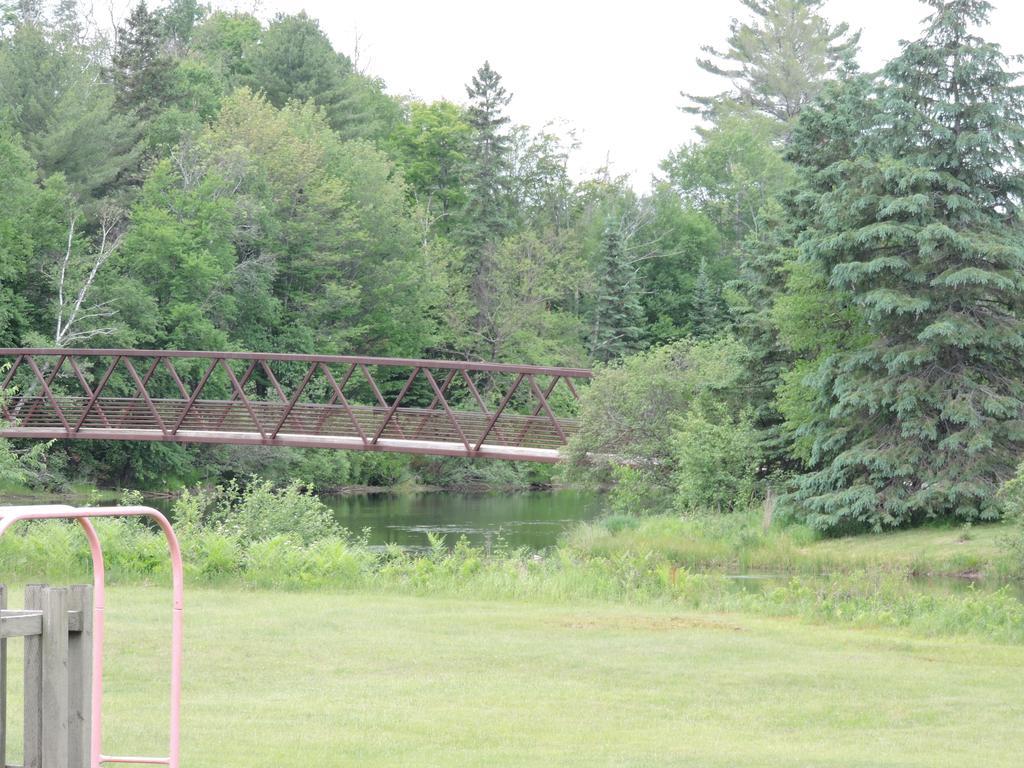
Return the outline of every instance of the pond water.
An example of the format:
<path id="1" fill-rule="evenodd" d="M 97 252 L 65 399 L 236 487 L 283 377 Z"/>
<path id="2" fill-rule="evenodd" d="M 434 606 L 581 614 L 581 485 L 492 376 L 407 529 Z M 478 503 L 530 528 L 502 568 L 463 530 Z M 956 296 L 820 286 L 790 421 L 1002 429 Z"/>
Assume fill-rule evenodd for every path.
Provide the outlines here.
<path id="1" fill-rule="evenodd" d="M 339 524 L 358 537 L 366 530 L 369 545 L 376 547 L 394 544 L 413 551 L 429 549 L 428 533 L 441 536 L 447 546 L 454 546 L 462 535 L 474 546 L 492 548 L 500 542 L 512 549 L 523 547 L 539 550 L 555 546 L 563 532 L 577 522 L 597 518 L 603 510 L 602 497 L 595 493 L 570 489 L 549 491 L 491 492 L 470 493 L 446 491 L 392 494 L 388 493 L 321 494 L 320 499 L 334 514 Z M 171 516 L 173 499 L 155 498 L 145 502 Z"/>
<path id="2" fill-rule="evenodd" d="M 429 547 L 428 533 L 443 537 L 447 545 L 452 546 L 463 536 L 473 545 L 489 547 L 501 542 L 511 548 L 527 547 L 538 550 L 556 545 L 560 535 L 572 524 L 597 517 L 603 509 L 599 495 L 577 490 L 564 489 L 544 492 L 498 492 L 476 493 L 434 492 L 414 494 L 385 494 L 325 495 L 320 498 L 334 513 L 340 524 L 357 535 L 366 528 L 371 546 L 393 544 L 412 549 Z"/>

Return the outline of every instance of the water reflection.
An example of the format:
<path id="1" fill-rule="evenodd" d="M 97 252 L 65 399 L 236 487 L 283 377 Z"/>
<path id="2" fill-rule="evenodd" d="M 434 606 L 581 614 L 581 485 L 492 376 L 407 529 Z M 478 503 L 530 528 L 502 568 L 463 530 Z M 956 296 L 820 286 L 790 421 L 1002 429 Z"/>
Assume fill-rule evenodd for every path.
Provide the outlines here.
<path id="1" fill-rule="evenodd" d="M 538 550 L 553 546 L 566 528 L 577 522 L 594 518 L 602 511 L 601 500 L 596 494 L 575 490 L 560 490 L 547 492 L 471 493 L 438 492 L 394 495 L 389 494 L 322 496 L 322 500 L 334 513 L 340 524 L 355 533 L 368 529 L 369 543 L 374 546 L 393 544 L 417 550 L 429 546 L 428 533 L 441 536 L 450 547 L 463 535 L 474 545 L 490 548 L 501 542 L 511 548 L 527 547 Z"/>

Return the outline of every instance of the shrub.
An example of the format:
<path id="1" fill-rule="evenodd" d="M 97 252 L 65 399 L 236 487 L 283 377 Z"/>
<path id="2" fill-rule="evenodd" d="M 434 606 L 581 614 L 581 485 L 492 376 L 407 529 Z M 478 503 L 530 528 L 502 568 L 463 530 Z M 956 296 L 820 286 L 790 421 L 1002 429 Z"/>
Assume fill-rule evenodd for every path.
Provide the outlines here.
<path id="1" fill-rule="evenodd" d="M 370 486 L 391 487 L 400 485 L 411 480 L 410 463 L 411 459 L 408 455 L 392 453 L 370 452 L 357 452 L 350 457 L 351 466 L 349 480 L 353 484 Z"/>
<path id="2" fill-rule="evenodd" d="M 683 340 L 598 368 L 589 387 L 583 394 L 580 409 L 580 429 L 568 445 L 566 477 L 611 487 L 612 505 L 618 511 L 649 512 L 668 502 L 675 491 L 678 450 L 674 436 L 679 423 L 698 401 L 719 405 L 726 412 L 738 412 L 743 406 L 744 394 L 741 385 L 746 374 L 747 349 L 735 339 L 725 337 L 712 340 Z M 628 470 L 619 469 L 626 462 Z"/>
<path id="3" fill-rule="evenodd" d="M 339 535 L 341 530 L 331 511 L 320 500 L 311 488 L 295 481 L 282 489 L 275 489 L 270 481 L 255 479 L 242 491 L 234 481 L 218 490 L 215 521 L 221 531 L 244 542 L 256 542 L 282 536 L 307 544 L 316 540 Z"/>
<path id="4" fill-rule="evenodd" d="M 999 492 L 999 501 L 1005 516 L 1015 524 L 1003 538 L 1001 543 L 1010 555 L 1011 561 L 1010 570 L 1018 575 L 1024 574 L 1024 464 L 1018 470 L 1015 476 L 1004 484 Z"/>
<path id="5" fill-rule="evenodd" d="M 673 475 L 676 507 L 683 511 L 711 510 L 720 511 L 748 505 L 753 492 L 755 475 L 759 461 L 759 437 L 746 411 L 734 417 L 724 403 L 699 400 L 678 420 L 678 426 L 672 437 L 675 466 Z"/>

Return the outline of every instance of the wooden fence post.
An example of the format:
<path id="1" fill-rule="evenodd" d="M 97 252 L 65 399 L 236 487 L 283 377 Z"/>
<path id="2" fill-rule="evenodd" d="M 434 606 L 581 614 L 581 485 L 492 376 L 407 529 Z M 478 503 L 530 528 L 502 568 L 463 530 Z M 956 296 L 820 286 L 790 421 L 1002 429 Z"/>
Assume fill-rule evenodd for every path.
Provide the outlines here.
<path id="1" fill-rule="evenodd" d="M 89 768 L 90 755 L 93 636 L 92 610 L 93 596 L 91 587 L 54 588 L 43 585 L 31 585 L 25 588 L 25 611 L 7 610 L 7 590 L 0 584 L 0 768 L 7 768 L 6 756 L 7 726 L 6 716 L 7 690 L 6 640 L 10 637 L 24 637 L 24 768 Z"/>
<path id="2" fill-rule="evenodd" d="M 42 739 L 43 735 L 42 686 L 42 637 L 38 635 L 27 635 L 24 639 L 24 768 L 42 768 Z M 24 606 L 26 611 L 42 611 L 44 585 L 26 585 L 24 595 Z"/>
<path id="3" fill-rule="evenodd" d="M 43 592 L 42 641 L 43 654 L 42 663 L 42 768 L 68 768 L 68 659 L 69 641 L 67 589 L 50 587 Z"/>
<path id="4" fill-rule="evenodd" d="M 67 608 L 81 613 L 81 630 L 69 634 L 68 668 L 69 689 L 68 696 L 69 743 L 68 768 L 89 768 L 91 727 L 92 665 L 93 643 L 93 595 L 91 586 L 77 585 L 70 588 Z"/>

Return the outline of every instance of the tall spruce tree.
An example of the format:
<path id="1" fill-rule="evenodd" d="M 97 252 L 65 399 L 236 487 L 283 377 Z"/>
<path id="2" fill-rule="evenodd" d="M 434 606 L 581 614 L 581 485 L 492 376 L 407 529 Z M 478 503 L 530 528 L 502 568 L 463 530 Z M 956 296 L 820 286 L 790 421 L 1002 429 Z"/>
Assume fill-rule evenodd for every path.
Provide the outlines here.
<path id="1" fill-rule="evenodd" d="M 706 257 L 702 257 L 694 287 L 691 302 L 692 308 L 690 320 L 690 326 L 691 334 L 697 338 L 708 338 L 713 336 L 721 330 L 724 320 L 722 311 L 720 294 L 708 272 L 708 266 Z"/>
<path id="2" fill-rule="evenodd" d="M 859 308 L 872 339 L 868 344 L 828 356 L 817 373 L 823 401 L 811 454 L 820 468 L 800 480 L 797 496 L 811 523 L 820 528 L 852 526 L 891 527 L 939 515 L 970 519 L 995 517 L 994 491 L 1014 470 L 1024 449 L 1024 251 L 1019 205 L 1024 193 L 1024 94 L 999 47 L 981 38 L 973 29 L 986 22 L 992 5 L 984 0 L 927 0 L 933 10 L 923 35 L 884 68 L 876 88 L 877 116 L 863 129 L 853 159 L 840 159 L 825 172 L 833 186 L 816 201 L 812 228 L 803 244 L 805 256 L 821 265 L 834 290 L 846 292 Z"/>
<path id="3" fill-rule="evenodd" d="M 117 28 L 113 55 L 111 61 L 112 80 L 117 90 L 117 106 L 124 112 L 133 112 L 143 122 L 155 115 L 167 100 L 173 61 L 164 51 L 165 42 L 164 31 L 158 14 L 149 10 L 145 0 L 141 0 L 134 8 L 123 26 Z"/>
<path id="4" fill-rule="evenodd" d="M 334 50 L 332 43 L 317 21 L 303 11 L 293 15 L 279 14 L 262 34 L 256 44 L 245 45 L 241 52 L 242 59 L 234 64 L 241 70 L 248 70 L 248 75 L 241 80 L 255 91 L 262 91 L 274 106 L 282 109 L 290 100 L 312 101 L 324 111 L 331 126 L 345 139 L 374 139 L 384 136 L 397 123 L 400 110 L 397 102 L 383 93 L 383 82 L 358 73 L 351 58 Z M 242 17 L 235 17 L 234 24 L 222 17 L 219 26 L 233 36 L 238 33 L 224 28 L 224 21 L 235 27 Z"/>
<path id="5" fill-rule="evenodd" d="M 636 270 L 631 263 L 617 223 L 610 222 L 605 229 L 602 241 L 602 262 L 599 277 L 599 292 L 595 308 L 591 334 L 591 356 L 596 359 L 606 361 L 619 358 L 636 350 L 641 330 L 643 313 Z"/>
<path id="6" fill-rule="evenodd" d="M 834 188 L 837 161 L 854 156 L 863 126 L 872 112 L 872 79 L 861 74 L 829 82 L 815 101 L 805 109 L 794 123 L 783 157 L 796 169 L 790 187 L 762 209 L 763 226 L 747 235 L 736 250 L 740 265 L 738 278 L 724 286 L 734 333 L 746 344 L 753 359 L 751 404 L 755 423 L 762 435 L 761 455 L 764 472 L 792 472 L 804 469 L 802 462 L 795 459 L 795 442 L 806 443 L 809 424 L 791 422 L 780 410 L 777 395 L 785 379 L 793 379 L 821 355 L 829 354 L 842 345 L 831 342 L 846 338 L 849 320 L 845 313 L 816 315 L 807 331 L 828 340 L 821 344 L 780 337 L 780 313 L 792 314 L 792 306 L 779 306 L 796 301 L 805 309 L 822 297 L 807 295 L 806 270 L 798 270 L 800 234 L 813 225 L 818 197 Z M 847 301 L 835 291 L 830 291 L 828 306 Z"/>
<path id="7" fill-rule="evenodd" d="M 508 233 L 510 219 L 509 204 L 509 167 L 510 141 L 507 127 L 511 119 L 503 112 L 512 98 L 501 83 L 501 77 L 486 60 L 466 87 L 469 103 L 465 117 L 474 131 L 467 173 L 468 200 L 465 219 L 467 228 L 466 239 L 469 245 L 476 248 L 500 238 Z"/>

